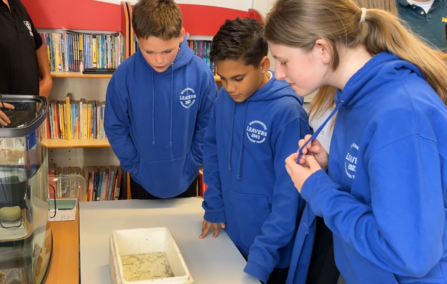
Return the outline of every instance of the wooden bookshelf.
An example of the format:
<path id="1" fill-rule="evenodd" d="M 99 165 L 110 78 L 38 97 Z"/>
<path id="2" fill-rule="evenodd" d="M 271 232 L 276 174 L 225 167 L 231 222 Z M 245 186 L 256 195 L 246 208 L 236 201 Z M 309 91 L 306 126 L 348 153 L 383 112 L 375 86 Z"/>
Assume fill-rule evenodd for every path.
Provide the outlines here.
<path id="1" fill-rule="evenodd" d="M 100 74 L 96 75 L 92 74 L 83 74 L 80 72 L 51 72 L 52 77 L 55 78 L 111 78 L 112 76 L 112 74 Z M 216 82 L 220 82 L 221 81 L 220 76 L 216 76 L 218 75 L 214 76 Z"/>
<path id="2" fill-rule="evenodd" d="M 106 148 L 110 147 L 110 145 L 108 141 L 108 139 L 75 139 L 71 140 L 59 139 L 43 139 L 41 143 L 42 143 L 42 145 L 48 149 L 55 149 L 82 148 Z"/>
<path id="3" fill-rule="evenodd" d="M 112 74 L 84 74 L 81 72 L 51 72 L 51 76 L 54 78 L 111 78 L 112 76 Z"/>

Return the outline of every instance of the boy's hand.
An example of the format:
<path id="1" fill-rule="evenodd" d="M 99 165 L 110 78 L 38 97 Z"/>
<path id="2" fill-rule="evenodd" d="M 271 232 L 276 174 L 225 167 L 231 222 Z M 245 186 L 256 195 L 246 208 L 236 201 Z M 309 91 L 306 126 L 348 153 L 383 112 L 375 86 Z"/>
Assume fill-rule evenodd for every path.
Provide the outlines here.
<path id="1" fill-rule="evenodd" d="M 324 148 L 316 138 L 314 141 L 308 143 L 304 149 L 302 150 L 302 154 L 300 157 L 299 165 L 303 165 L 309 167 L 309 165 L 306 165 L 306 161 L 304 158 L 305 155 L 312 155 L 318 163 L 322 169 L 327 169 L 328 165 L 328 155 L 325 149 Z M 299 140 L 299 150 L 311 137 L 311 135 L 306 135 L 304 139 Z"/>
<path id="2" fill-rule="evenodd" d="M 219 230 L 219 224 L 224 230 L 225 226 L 225 223 L 211 223 L 205 220 L 204 220 L 202 224 L 202 234 L 198 237 L 201 239 L 205 238 L 208 234 L 208 233 L 210 230 L 212 226 L 214 230 L 213 238 L 215 238 L 218 236 Z"/>
<path id="3" fill-rule="evenodd" d="M 0 102 L 0 124 L 4 126 L 5 126 L 11 122 L 7 116 L 1 109 L 14 109 L 14 106 L 10 104 L 6 103 Z"/>

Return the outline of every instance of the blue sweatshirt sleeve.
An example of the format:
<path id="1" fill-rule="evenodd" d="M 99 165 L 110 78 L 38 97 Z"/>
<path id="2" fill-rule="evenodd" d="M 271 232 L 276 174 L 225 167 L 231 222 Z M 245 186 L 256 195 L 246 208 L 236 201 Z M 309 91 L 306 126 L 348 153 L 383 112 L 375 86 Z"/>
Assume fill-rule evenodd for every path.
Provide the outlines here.
<path id="1" fill-rule="evenodd" d="M 265 283 L 273 270 L 280 260 L 280 254 L 279 249 L 286 246 L 291 240 L 296 229 L 298 211 L 304 206 L 304 202 L 301 198 L 285 168 L 285 159 L 293 153 L 297 151 L 299 139 L 306 134 L 311 133 L 307 123 L 298 118 L 291 122 L 283 128 L 276 140 L 274 152 L 274 162 L 276 175 L 276 179 L 273 191 L 273 197 L 271 213 L 261 228 L 262 234 L 256 237 L 254 242 L 250 249 L 247 264 L 243 271 L 257 278 Z"/>
<path id="2" fill-rule="evenodd" d="M 127 92 L 119 88 L 113 76 L 107 88 L 105 113 L 104 120 L 104 128 L 110 144 L 114 152 L 120 161 L 122 168 L 133 176 L 137 176 L 140 168 L 140 158 L 136 149 L 130 136 L 130 121 L 128 113 L 128 100 L 129 96 Z"/>
<path id="3" fill-rule="evenodd" d="M 365 161 L 370 181 L 371 206 L 363 203 L 350 194 L 339 190 L 341 188 L 336 184 L 321 170 L 310 176 L 304 184 L 301 193 L 304 199 L 309 202 L 315 214 L 324 218 L 325 222 L 332 232 L 354 247 L 358 253 L 378 266 L 395 274 L 411 277 L 421 277 L 427 274 L 439 261 L 444 250 L 442 245 L 445 223 L 445 211 L 443 201 L 443 195 L 440 156 L 435 142 L 421 137 L 417 135 L 413 135 L 386 145 L 372 153 Z"/>
<path id="4" fill-rule="evenodd" d="M 204 195 L 204 200 L 202 206 L 205 211 L 204 219 L 209 222 L 214 223 L 225 223 L 226 221 L 220 178 L 217 147 L 216 142 L 216 131 L 214 114 L 213 110 L 205 136 L 204 157 L 204 182 L 208 187 Z"/>
<path id="5" fill-rule="evenodd" d="M 207 80 L 205 80 L 201 95 L 202 98 L 196 123 L 194 140 L 192 146 L 191 150 L 191 154 L 193 158 L 197 165 L 203 165 L 203 152 L 204 138 L 205 132 L 209 122 L 211 110 L 214 102 L 217 96 L 217 88 L 215 80 L 210 71 L 208 75 Z"/>

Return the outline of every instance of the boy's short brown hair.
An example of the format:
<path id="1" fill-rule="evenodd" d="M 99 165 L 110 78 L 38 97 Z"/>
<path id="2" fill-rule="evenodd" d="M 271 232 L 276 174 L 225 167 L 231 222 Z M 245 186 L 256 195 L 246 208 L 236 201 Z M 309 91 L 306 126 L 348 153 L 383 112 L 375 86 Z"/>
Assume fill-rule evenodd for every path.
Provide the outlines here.
<path id="1" fill-rule="evenodd" d="M 166 40 L 179 37 L 183 26 L 183 23 L 181 11 L 178 5 L 172 0 L 140 0 L 134 7 L 132 15 L 132 26 L 137 38 L 147 39 L 148 37 L 152 36 Z"/>

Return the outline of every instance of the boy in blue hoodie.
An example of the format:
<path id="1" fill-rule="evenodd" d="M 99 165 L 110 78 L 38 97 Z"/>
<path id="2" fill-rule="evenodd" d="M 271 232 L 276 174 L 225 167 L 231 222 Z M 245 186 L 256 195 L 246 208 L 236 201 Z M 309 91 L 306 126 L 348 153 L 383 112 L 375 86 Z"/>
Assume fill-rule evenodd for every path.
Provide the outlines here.
<path id="1" fill-rule="evenodd" d="M 120 161 L 122 168 L 131 174 L 131 193 L 133 199 L 147 199 L 197 196 L 197 175 L 202 162 L 204 133 L 208 124 L 211 108 L 218 91 L 212 73 L 203 60 L 195 56 L 187 44 L 183 27 L 181 11 L 173 0 L 141 0 L 134 6 L 132 24 L 136 35 L 139 48 L 136 54 L 124 61 L 115 72 L 108 86 L 105 113 L 105 130 L 113 150 Z"/>
<path id="2" fill-rule="evenodd" d="M 211 53 L 211 58 L 216 64 L 223 86 L 213 109 L 205 136 L 204 157 L 204 181 L 209 186 L 204 196 L 203 207 L 205 211 L 201 239 L 207 235 L 212 226 L 214 230 L 214 238 L 218 233 L 218 226 L 222 226 L 243 255 L 248 260 L 244 271 L 265 283 L 281 284 L 286 280 L 292 249 L 292 239 L 296 230 L 298 216 L 303 204 L 285 170 L 284 161 L 290 152 L 296 151 L 298 140 L 310 132 L 305 111 L 302 106 L 302 101 L 285 81 L 276 81 L 273 72 L 269 70 L 268 47 L 263 35 L 263 25 L 252 19 L 237 19 L 232 21 L 227 20 L 214 37 Z"/>

